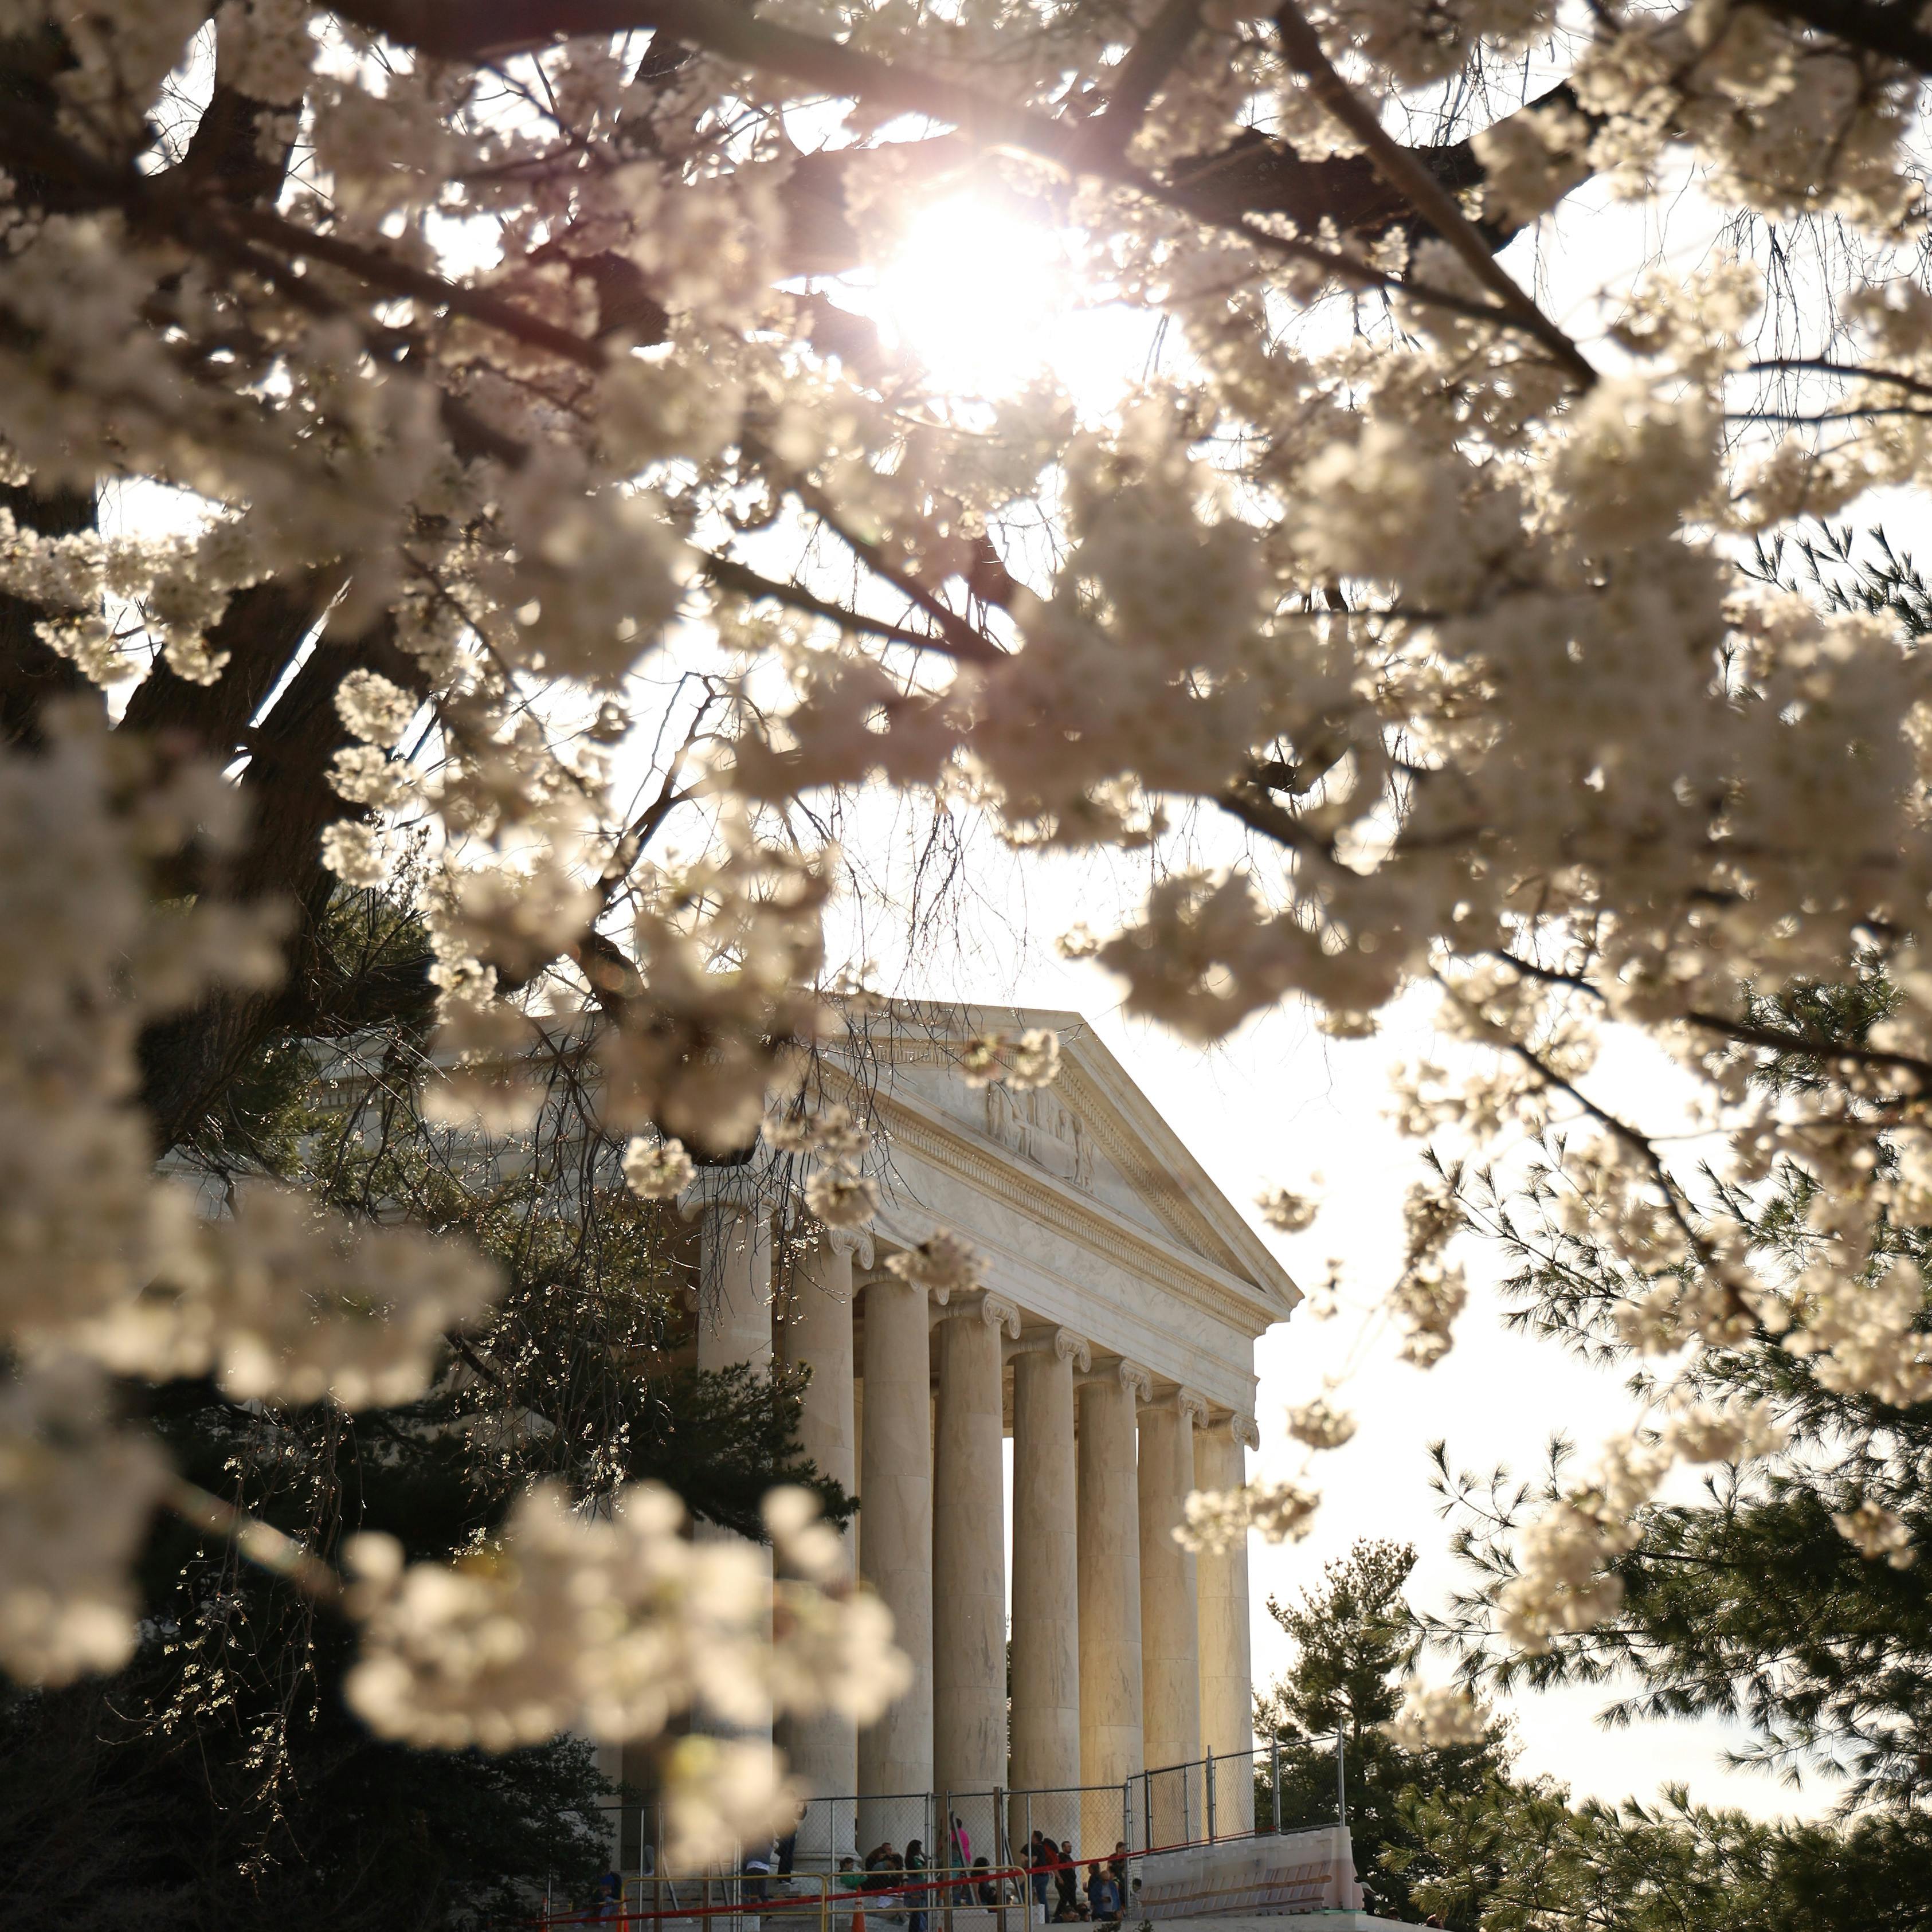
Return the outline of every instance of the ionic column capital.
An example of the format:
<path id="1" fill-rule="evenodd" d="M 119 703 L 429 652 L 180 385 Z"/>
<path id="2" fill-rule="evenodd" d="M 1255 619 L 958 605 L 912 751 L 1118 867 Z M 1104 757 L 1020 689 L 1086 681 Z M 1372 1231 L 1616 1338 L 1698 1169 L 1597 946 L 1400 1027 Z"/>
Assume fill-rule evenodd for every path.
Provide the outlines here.
<path id="1" fill-rule="evenodd" d="M 936 1318 L 940 1321 L 976 1316 L 988 1325 L 1017 1341 L 1021 1334 L 1021 1313 L 1016 1304 L 991 1290 L 974 1290 L 963 1294 L 934 1290 L 934 1300 L 942 1311 Z"/>
<path id="2" fill-rule="evenodd" d="M 869 1268 L 874 1264 L 874 1242 L 871 1232 L 864 1229 L 832 1228 L 824 1231 L 820 1237 L 828 1250 L 835 1256 L 850 1256 L 854 1257 L 858 1266 Z"/>
<path id="3" fill-rule="evenodd" d="M 1150 1370 L 1124 1357 L 1093 1372 L 1093 1380 L 1113 1380 L 1126 1390 L 1137 1404 L 1145 1404 L 1152 1400 L 1153 1379 Z"/>
<path id="4" fill-rule="evenodd" d="M 1090 1345 L 1085 1338 L 1065 1328 L 1058 1328 L 1053 1331 L 1052 1346 L 1056 1358 L 1071 1362 L 1078 1371 L 1086 1372 L 1091 1367 L 1091 1352 Z"/>
<path id="5" fill-rule="evenodd" d="M 1086 1338 L 1072 1330 L 1061 1327 L 1042 1327 L 1027 1330 L 1016 1340 L 1008 1343 L 1006 1352 L 1009 1360 L 1022 1354 L 1052 1353 L 1058 1360 L 1070 1362 L 1076 1371 L 1084 1376 L 1092 1366 L 1091 1348 Z"/>
<path id="6" fill-rule="evenodd" d="M 1206 1426 L 1210 1407 L 1204 1395 L 1184 1385 L 1176 1385 L 1156 1396 L 1148 1394 L 1142 1396 L 1140 1406 L 1157 1411 L 1171 1411 L 1189 1419 L 1196 1430 Z"/>
<path id="7" fill-rule="evenodd" d="M 1258 1424 L 1254 1415 L 1234 1411 L 1228 1419 L 1228 1432 L 1237 1445 L 1258 1451 L 1261 1445 Z"/>

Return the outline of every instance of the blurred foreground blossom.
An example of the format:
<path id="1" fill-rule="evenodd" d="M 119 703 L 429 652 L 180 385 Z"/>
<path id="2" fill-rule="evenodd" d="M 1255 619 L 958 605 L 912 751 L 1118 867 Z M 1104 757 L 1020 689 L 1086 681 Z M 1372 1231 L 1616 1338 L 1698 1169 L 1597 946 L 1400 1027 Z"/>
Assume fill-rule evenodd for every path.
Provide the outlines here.
<path id="1" fill-rule="evenodd" d="M 1191 1552 L 1214 1553 L 1240 1546 L 1251 1530 L 1270 1543 L 1298 1540 L 1307 1534 L 1320 1502 L 1319 1493 L 1291 1480 L 1258 1478 L 1240 1488 L 1220 1492 L 1192 1491 L 1185 1501 L 1184 1522 L 1172 1532 L 1175 1541 Z"/>
<path id="2" fill-rule="evenodd" d="M 1490 1714 L 1459 1685 L 1426 1686 L 1412 1682 L 1407 1687 L 1404 1704 L 1395 1717 L 1382 1728 L 1400 1748 L 1412 1753 L 1482 1742 L 1490 1721 Z"/>
<path id="3" fill-rule="evenodd" d="M 838 1593 L 803 1578 L 772 1586 L 755 1544 L 688 1539 L 682 1506 L 668 1490 L 649 1483 L 631 1487 L 600 1517 L 578 1514 L 556 1486 L 539 1486 L 518 1502 L 497 1542 L 453 1565 L 406 1564 L 393 1538 L 364 1534 L 352 1543 L 350 1610 L 363 1624 L 362 1654 L 346 1681 L 349 1702 L 379 1733 L 420 1745 L 506 1750 L 570 1730 L 609 1740 L 654 1738 L 676 1714 L 699 1706 L 716 1722 L 752 1726 L 768 1712 L 837 1712 L 861 1726 L 874 1720 L 909 1681 L 910 1664 L 892 1646 L 890 1613 L 868 1594 Z M 740 1744 L 694 1741 L 670 1760 L 689 1772 L 688 1814 L 672 1829 L 686 1846 L 707 1847 L 787 1795 L 776 1766 L 753 1765 Z M 767 1510 L 781 1557 L 824 1573 L 826 1554 L 795 1494 L 782 1492 Z M 728 1787 L 734 1777 L 750 1780 L 736 1796 Z"/>
<path id="4" fill-rule="evenodd" d="M 0 1390 L 0 1667 L 22 1680 L 58 1685 L 89 1672 L 112 1671 L 127 1661 L 135 1646 L 137 1603 L 129 1572 L 170 1476 L 159 1448 L 148 1438 L 116 1427 L 107 1418 L 101 1376 L 91 1365 L 69 1357 L 35 1364 L 14 1386 Z"/>

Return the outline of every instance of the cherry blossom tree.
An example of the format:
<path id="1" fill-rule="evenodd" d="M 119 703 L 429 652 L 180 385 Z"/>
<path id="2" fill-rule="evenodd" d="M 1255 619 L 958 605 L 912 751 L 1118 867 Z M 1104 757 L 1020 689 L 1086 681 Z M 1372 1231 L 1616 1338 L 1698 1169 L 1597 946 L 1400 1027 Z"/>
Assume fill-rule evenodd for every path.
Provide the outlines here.
<path id="1" fill-rule="evenodd" d="M 1932 1220 L 1926 711 L 1920 656 L 1882 610 L 1838 608 L 1762 580 L 1753 543 L 1921 481 L 1932 311 L 1922 277 L 1921 94 L 1932 32 L 1888 0 L 1336 0 L 1268 13 L 1198 0 L 944 8 L 730 0 L 0 0 L 0 1663 L 50 1682 L 112 1664 L 132 1640 L 129 1553 L 159 1502 L 189 1509 L 154 1444 L 116 1420 L 103 1376 L 216 1372 L 264 1401 L 396 1402 L 432 1372 L 440 1336 L 481 1316 L 489 1270 L 451 1245 L 254 1185 L 197 1212 L 157 1158 L 192 1138 L 262 1041 L 329 1018 L 315 934 L 338 886 L 373 886 L 407 849 L 424 868 L 447 1119 L 508 1130 L 533 1103 L 519 1070 L 560 1024 L 592 1042 L 602 1127 L 634 1137 L 632 1182 L 662 1195 L 777 1106 L 783 1133 L 820 1136 L 823 1217 L 862 1218 L 848 1124 L 784 1116 L 802 1053 L 862 995 L 828 970 L 826 795 L 867 785 L 970 802 L 1016 844 L 1078 855 L 1225 826 L 1190 847 L 1112 930 L 1069 936 L 1117 974 L 1136 1010 L 1194 1040 L 1278 1001 L 1311 1002 L 1342 1035 L 1431 984 L 1480 1072 L 1419 1069 L 1408 1124 L 1481 1142 L 1568 1114 L 1594 1234 L 1649 1282 L 1641 1343 L 1667 1356 L 1771 1327 L 1852 1384 L 1923 1395 L 1932 1366 L 1878 1230 Z M 646 1736 L 703 1686 L 738 1680 L 875 1709 L 894 1678 L 876 1612 L 829 1579 L 823 1543 L 794 1504 L 771 1531 L 795 1572 L 779 1666 L 754 1654 L 770 1609 L 728 1545 L 693 1547 L 666 1498 L 634 1498 L 594 1525 L 533 1493 L 490 1564 L 430 1575 L 372 1547 L 343 1600 L 365 1622 L 376 1721 L 400 1735 L 513 1739 L 532 1725 Z M 968 405 L 837 298 L 827 280 L 887 257 L 917 211 L 961 184 L 997 184 L 1072 236 L 1087 298 L 1141 311 L 1179 350 L 1103 411 L 1048 382 Z M 1768 1424 L 1691 1408 L 1614 1445 L 1526 1532 L 1510 1610 L 1532 1648 L 1604 1614 L 1628 1514 L 1678 1460 L 1761 1450 Z M 1607 1030 L 1630 1029 L 1674 1057 L 1702 1094 L 1730 1186 L 1800 1165 L 1812 1182 L 1802 1273 L 1768 1270 L 1592 1084 Z M 1587 178 L 1642 207 L 1695 186 L 1718 244 L 1689 266 L 1656 262 L 1559 311 L 1538 300 L 1525 227 L 1563 232 L 1563 202 Z M 1878 960 L 1900 998 L 1802 1099 L 1751 1084 L 1753 1056 L 1804 1047 L 1763 1017 L 1783 990 Z M 1448 1346 L 1454 1202 L 1427 1187 L 1395 1290 L 1419 1360 Z M 687 1850 L 751 1829 L 783 1798 L 778 1771 L 692 1746 Z M 1792 307 L 1741 247 L 1753 224 L 1808 223 L 1838 238 Z M 666 736 L 662 668 L 706 626 L 724 665 Z M 1312 1502 L 1299 1490 L 1203 1501 L 1202 1520 L 1292 1532 Z M 1043 1076 L 1045 1042 L 986 1042 L 994 1076 Z M 250 1553 L 306 1576 L 314 1559 L 258 1531 Z M 772 562 L 775 530 L 809 533 L 796 571 Z M 681 813 L 704 825 L 682 856 L 664 844 Z"/>

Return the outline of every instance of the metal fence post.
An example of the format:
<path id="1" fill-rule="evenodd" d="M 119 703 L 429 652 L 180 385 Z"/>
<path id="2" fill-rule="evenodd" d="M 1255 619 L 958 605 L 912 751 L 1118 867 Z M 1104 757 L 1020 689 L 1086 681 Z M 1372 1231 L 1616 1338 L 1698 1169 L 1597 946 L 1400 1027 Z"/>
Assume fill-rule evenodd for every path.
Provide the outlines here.
<path id="1" fill-rule="evenodd" d="M 1026 1855 L 1021 1862 L 1025 1872 L 1023 1881 L 1023 1900 L 1026 1912 L 1026 1922 L 1030 1928 L 1032 1923 L 1031 1915 L 1034 1901 L 1032 1868 L 1035 1862 L 1035 1831 L 1033 1822 L 1032 1794 L 1029 1791 L 1025 1799 L 1025 1820 L 1027 1834 Z"/>
<path id="2" fill-rule="evenodd" d="M 943 1815 L 933 1855 L 930 1858 L 928 1876 L 936 1878 L 942 1868 L 950 1878 L 959 1850 L 952 1820 L 954 1798 L 950 1790 L 944 1794 Z M 949 1882 L 944 1892 L 944 1932 L 954 1932 L 953 1911 L 956 1887 Z"/>
<path id="3" fill-rule="evenodd" d="M 1339 1724 L 1336 1736 L 1336 1772 L 1338 1807 L 1338 1822 L 1345 1828 L 1347 1823 L 1345 1732 Z"/>
<path id="4" fill-rule="evenodd" d="M 1273 1826 L 1275 1834 L 1279 1835 L 1282 1829 L 1281 1781 L 1280 1773 L 1280 1742 L 1279 1733 L 1276 1732 L 1270 1737 L 1270 1771 L 1272 1797 Z"/>
<path id="5" fill-rule="evenodd" d="M 1215 1841 L 1216 1833 L 1216 1807 L 1214 1784 L 1214 1756 L 1210 1748 L 1205 1756 L 1204 1776 L 1205 1788 L 1205 1802 L 1207 1838 L 1210 1844 Z"/>

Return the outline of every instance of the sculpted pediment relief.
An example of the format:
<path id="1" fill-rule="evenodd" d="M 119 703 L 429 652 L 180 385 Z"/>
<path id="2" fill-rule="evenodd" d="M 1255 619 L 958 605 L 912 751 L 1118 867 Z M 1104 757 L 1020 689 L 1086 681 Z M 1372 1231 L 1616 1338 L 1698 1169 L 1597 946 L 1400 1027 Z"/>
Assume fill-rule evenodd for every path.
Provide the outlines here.
<path id="1" fill-rule="evenodd" d="M 1050 1088 L 1012 1093 L 1000 1083 L 984 1089 L 984 1124 L 988 1136 L 1061 1179 L 1090 1192 L 1094 1186 L 1096 1153 L 1094 1141 L 1080 1120 Z"/>

